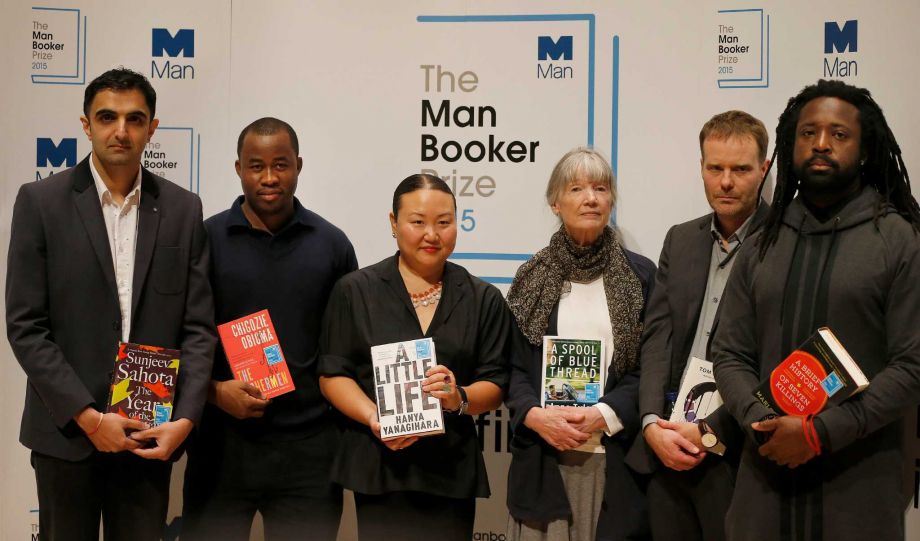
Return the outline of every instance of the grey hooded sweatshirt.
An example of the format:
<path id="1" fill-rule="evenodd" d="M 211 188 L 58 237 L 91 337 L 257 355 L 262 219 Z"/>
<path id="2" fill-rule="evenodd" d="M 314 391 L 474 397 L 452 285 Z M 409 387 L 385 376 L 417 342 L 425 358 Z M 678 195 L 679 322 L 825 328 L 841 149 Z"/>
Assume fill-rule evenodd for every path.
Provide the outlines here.
<path id="1" fill-rule="evenodd" d="M 903 539 L 905 499 L 902 486 L 902 424 L 905 411 L 920 402 L 920 237 L 893 208 L 884 208 L 876 222 L 881 197 L 872 187 L 865 187 L 832 218 L 821 223 L 806 208 L 799 196 L 787 208 L 777 241 L 760 260 L 759 241 L 745 243 L 725 291 L 711 350 L 717 384 L 726 406 L 747 433 L 732 503 L 726 521 L 728 540 L 833 540 L 868 539 L 879 541 Z M 816 415 L 815 425 L 822 444 L 822 454 L 796 469 L 780 466 L 757 454 L 758 445 L 751 424 L 773 413 L 752 396 L 752 390 L 790 353 L 820 326 L 830 327 L 870 379 L 870 386 L 863 392 Z"/>

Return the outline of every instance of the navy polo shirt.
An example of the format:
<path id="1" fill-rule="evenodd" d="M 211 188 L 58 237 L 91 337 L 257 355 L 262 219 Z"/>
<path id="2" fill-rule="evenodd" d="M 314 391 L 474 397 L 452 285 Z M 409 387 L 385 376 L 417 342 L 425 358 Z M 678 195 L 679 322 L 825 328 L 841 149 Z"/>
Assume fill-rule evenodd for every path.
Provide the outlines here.
<path id="1" fill-rule="evenodd" d="M 262 419 L 237 420 L 209 404 L 207 415 L 214 421 L 221 419 L 241 431 L 258 435 L 312 432 L 325 419 L 330 407 L 320 393 L 315 372 L 321 322 L 332 287 L 339 278 L 357 268 L 357 260 L 351 243 L 342 231 L 318 215 L 304 208 L 295 197 L 295 213 L 289 223 L 274 235 L 254 228 L 243 214 L 241 195 L 230 208 L 204 221 L 210 242 L 212 284 L 215 306 L 215 322 L 222 324 L 267 308 L 295 385 L 296 391 L 273 398 Z M 233 379 L 222 345 L 217 347 L 211 378 L 220 381 Z"/>

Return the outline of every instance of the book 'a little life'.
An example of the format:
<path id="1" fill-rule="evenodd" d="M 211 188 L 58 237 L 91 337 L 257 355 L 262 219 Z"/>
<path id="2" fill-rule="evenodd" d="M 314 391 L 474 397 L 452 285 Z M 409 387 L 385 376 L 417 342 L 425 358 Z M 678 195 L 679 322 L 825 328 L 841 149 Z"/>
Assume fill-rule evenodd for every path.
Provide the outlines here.
<path id="1" fill-rule="evenodd" d="M 411 435 L 424 436 L 444 433 L 443 415 L 440 400 L 422 391 L 422 383 L 428 370 L 437 364 L 434 344 L 431 338 L 420 339 L 374 346 L 371 349 L 375 390 L 374 395 L 376 402 L 381 439 L 385 441 L 398 437 Z"/>

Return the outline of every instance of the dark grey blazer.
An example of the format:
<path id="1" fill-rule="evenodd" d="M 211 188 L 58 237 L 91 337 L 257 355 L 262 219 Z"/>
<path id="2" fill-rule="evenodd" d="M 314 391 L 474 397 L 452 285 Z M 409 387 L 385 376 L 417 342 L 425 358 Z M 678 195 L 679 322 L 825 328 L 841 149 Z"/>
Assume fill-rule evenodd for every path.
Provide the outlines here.
<path id="1" fill-rule="evenodd" d="M 712 242 L 710 227 L 713 215 L 707 215 L 672 227 L 665 238 L 655 279 L 655 286 L 646 311 L 641 353 L 641 373 L 639 391 L 639 408 L 640 418 L 652 413 L 664 417 L 666 391 L 676 391 L 693 344 L 709 273 Z M 724 408 L 720 408 L 706 420 L 726 443 L 733 458 L 740 449 L 741 436 L 734 421 Z M 627 463 L 639 473 L 652 473 L 661 462 L 645 442 L 641 431 L 627 457 Z M 769 206 L 761 202 L 753 216 L 748 235 L 752 234 L 759 229 L 769 210 Z"/>
<path id="2" fill-rule="evenodd" d="M 104 411 L 117 347 L 121 334 L 121 318 L 111 254 L 102 211 L 87 157 L 75 167 L 42 180 L 22 185 L 14 205 L 7 271 L 6 294 L 7 333 L 14 353 L 28 377 L 20 440 L 26 447 L 38 452 L 71 461 L 89 457 L 94 447 L 71 418 L 86 406 Z M 198 423 L 206 396 L 216 338 L 213 323 L 213 302 L 208 278 L 209 258 L 199 197 L 143 169 L 137 231 L 130 341 L 182 350 L 173 419 L 186 418 Z"/>

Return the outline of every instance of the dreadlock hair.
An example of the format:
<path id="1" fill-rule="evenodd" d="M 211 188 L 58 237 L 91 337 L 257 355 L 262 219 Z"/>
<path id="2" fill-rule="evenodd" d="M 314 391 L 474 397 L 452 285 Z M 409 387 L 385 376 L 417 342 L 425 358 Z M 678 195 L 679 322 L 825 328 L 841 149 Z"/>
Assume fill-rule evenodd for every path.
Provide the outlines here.
<path id="1" fill-rule="evenodd" d="M 908 173 L 901 155 L 901 150 L 879 106 L 873 99 L 869 91 L 835 80 L 822 80 L 804 88 L 800 93 L 789 100 L 786 108 L 780 116 L 776 132 L 776 143 L 770 166 L 777 162 L 776 183 L 771 210 L 765 221 L 763 234 L 760 241 L 759 252 L 762 260 L 770 246 L 776 242 L 786 208 L 793 199 L 799 187 L 799 182 L 793 170 L 793 151 L 796 135 L 796 128 L 801 110 L 809 102 L 820 97 L 833 97 L 848 102 L 858 109 L 861 128 L 861 150 L 865 159 L 860 168 L 861 183 L 873 186 L 882 196 L 876 206 L 874 222 L 877 228 L 880 219 L 891 206 L 912 225 L 915 232 L 920 232 L 920 207 L 912 195 Z M 768 167 L 764 180 L 770 172 Z"/>

